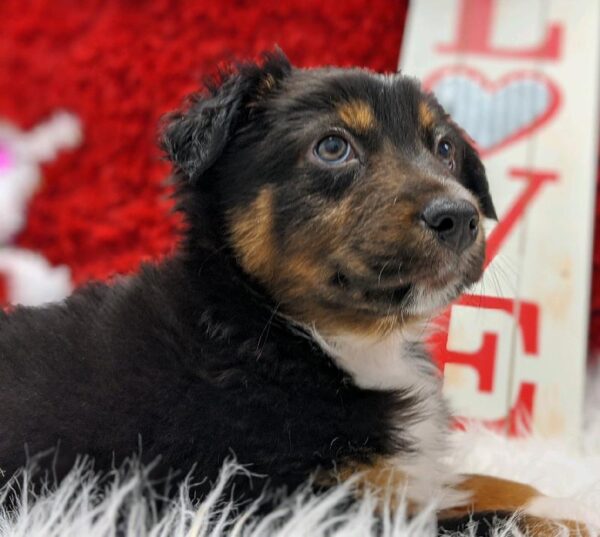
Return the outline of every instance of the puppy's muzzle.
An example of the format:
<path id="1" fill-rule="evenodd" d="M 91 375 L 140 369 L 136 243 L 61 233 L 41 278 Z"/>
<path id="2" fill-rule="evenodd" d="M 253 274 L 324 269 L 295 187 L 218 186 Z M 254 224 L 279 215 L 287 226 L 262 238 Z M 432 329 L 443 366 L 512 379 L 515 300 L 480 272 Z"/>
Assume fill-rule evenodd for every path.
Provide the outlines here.
<path id="1" fill-rule="evenodd" d="M 477 210 L 472 204 L 465 200 L 454 200 L 446 198 L 438 198 L 429 203 L 422 212 L 421 217 L 425 224 L 436 236 L 440 242 L 458 254 L 464 251 L 475 242 L 479 227 L 479 215 Z"/>

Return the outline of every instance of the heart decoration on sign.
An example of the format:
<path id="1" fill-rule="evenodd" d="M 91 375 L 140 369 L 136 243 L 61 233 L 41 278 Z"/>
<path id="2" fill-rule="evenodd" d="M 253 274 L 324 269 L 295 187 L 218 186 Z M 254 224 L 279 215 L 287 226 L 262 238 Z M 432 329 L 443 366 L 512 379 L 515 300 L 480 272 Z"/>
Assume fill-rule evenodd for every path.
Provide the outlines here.
<path id="1" fill-rule="evenodd" d="M 477 70 L 461 66 L 440 69 L 424 81 L 425 89 L 433 92 L 440 103 L 452 117 L 469 135 L 473 139 L 482 155 L 486 156 L 522 138 L 530 135 L 544 124 L 557 112 L 560 102 L 560 93 L 556 85 L 541 73 L 533 71 L 525 71 L 511 72 L 493 83 Z"/>

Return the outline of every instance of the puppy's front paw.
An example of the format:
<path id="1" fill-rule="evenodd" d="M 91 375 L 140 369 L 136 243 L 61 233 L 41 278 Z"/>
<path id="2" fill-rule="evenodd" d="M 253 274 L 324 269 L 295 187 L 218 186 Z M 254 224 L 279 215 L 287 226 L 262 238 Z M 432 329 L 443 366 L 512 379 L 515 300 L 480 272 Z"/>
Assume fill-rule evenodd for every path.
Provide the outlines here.
<path id="1" fill-rule="evenodd" d="M 556 498 L 540 495 L 528 502 L 523 511 L 523 515 L 520 520 L 520 524 L 528 535 L 544 537 L 548 535 L 582 536 L 584 537 L 600 535 L 600 518 L 597 514 L 589 512 L 576 502 L 567 498 Z"/>
<path id="2" fill-rule="evenodd" d="M 516 526 L 524 535 L 539 537 L 570 536 L 586 536 L 599 535 L 600 521 L 595 519 L 596 515 L 588 512 L 570 499 L 551 498 L 543 495 L 535 488 L 525 484 L 488 476 L 472 475 L 466 477 L 458 486 L 461 490 L 468 491 L 471 496 L 470 501 L 463 506 L 442 511 L 439 515 L 440 520 L 456 520 L 469 517 L 482 518 L 477 515 L 485 512 L 487 521 L 497 512 L 505 519 L 513 518 Z"/>

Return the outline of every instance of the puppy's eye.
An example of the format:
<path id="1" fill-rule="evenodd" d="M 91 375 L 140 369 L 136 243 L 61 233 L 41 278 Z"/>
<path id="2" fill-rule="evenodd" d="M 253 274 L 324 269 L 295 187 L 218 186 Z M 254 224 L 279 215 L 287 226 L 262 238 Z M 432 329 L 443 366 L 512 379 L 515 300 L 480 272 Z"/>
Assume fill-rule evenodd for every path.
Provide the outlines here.
<path id="1" fill-rule="evenodd" d="M 330 135 L 320 140 L 316 145 L 314 149 L 314 152 L 318 159 L 327 164 L 340 164 L 351 160 L 354 156 L 352 148 L 349 142 L 340 136 L 336 135 Z"/>
<path id="2" fill-rule="evenodd" d="M 446 139 L 442 138 L 438 143 L 436 148 L 436 152 L 437 156 L 445 162 L 450 169 L 454 169 L 454 155 L 455 151 L 454 147 L 452 143 Z"/>

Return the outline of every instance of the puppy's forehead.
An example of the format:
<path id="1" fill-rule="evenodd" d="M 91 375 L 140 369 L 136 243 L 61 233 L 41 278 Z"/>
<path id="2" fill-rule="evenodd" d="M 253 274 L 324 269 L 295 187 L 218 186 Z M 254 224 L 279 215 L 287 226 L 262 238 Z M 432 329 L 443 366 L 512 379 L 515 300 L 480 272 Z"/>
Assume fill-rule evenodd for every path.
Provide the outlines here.
<path id="1" fill-rule="evenodd" d="M 360 132 L 364 132 L 370 129 L 381 129 L 395 133 L 411 127 L 418 127 L 420 111 L 425 105 L 426 99 L 416 80 L 399 74 L 382 75 L 363 70 L 323 69 L 319 70 L 299 70 L 290 78 L 283 100 L 287 100 L 291 110 L 313 114 L 334 112 L 349 129 Z"/>

